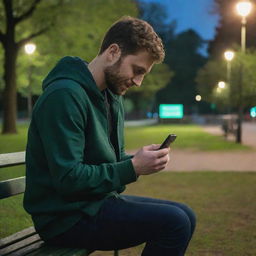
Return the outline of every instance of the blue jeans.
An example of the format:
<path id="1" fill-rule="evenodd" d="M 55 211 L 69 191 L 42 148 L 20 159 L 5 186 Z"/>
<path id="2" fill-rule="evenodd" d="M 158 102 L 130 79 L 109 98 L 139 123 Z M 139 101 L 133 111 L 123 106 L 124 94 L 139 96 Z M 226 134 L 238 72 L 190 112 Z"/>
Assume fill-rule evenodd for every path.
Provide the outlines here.
<path id="1" fill-rule="evenodd" d="M 195 215 L 191 209 L 185 205 L 180 203 L 157 199 L 134 196 L 122 195 L 121 198 L 108 198 L 103 205 L 99 213 L 94 217 L 87 217 L 87 215 L 68 231 L 48 241 L 51 244 L 60 246 L 77 247 L 99 250 L 105 250 L 122 249 L 139 245 L 139 244 L 146 243 L 141 256 L 168 256 L 180 256 L 184 255 L 195 228 Z"/>

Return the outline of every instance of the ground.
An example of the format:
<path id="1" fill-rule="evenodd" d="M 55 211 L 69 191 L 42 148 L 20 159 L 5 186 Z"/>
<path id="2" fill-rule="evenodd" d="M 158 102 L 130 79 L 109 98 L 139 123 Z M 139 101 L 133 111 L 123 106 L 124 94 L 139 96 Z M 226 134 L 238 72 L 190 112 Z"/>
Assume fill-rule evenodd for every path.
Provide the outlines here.
<path id="1" fill-rule="evenodd" d="M 233 171 L 256 171 L 255 159 L 256 155 L 256 122 L 252 122 L 248 123 L 243 123 L 243 132 L 242 136 L 243 144 L 250 146 L 252 149 L 248 151 L 234 151 L 230 152 L 226 151 L 222 152 L 218 151 L 213 152 L 209 151 L 202 152 L 202 151 L 185 150 L 181 150 L 173 149 L 170 154 L 171 160 L 167 166 L 166 170 L 171 171 Z M 216 135 L 223 136 L 223 132 L 220 125 L 212 125 L 208 126 L 202 126 L 205 131 Z M 231 134 L 228 138 L 228 140 L 236 140 Z M 133 154 L 137 151 L 135 150 L 128 152 Z"/>

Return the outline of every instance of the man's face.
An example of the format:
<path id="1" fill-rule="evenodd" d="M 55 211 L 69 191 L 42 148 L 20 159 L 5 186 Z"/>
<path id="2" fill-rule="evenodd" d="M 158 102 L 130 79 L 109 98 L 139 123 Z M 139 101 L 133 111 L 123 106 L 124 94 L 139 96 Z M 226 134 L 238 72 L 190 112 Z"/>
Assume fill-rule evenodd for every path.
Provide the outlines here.
<path id="1" fill-rule="evenodd" d="M 104 71 L 105 77 L 105 81 L 108 88 L 115 94 L 120 95 L 124 95 L 128 89 L 134 85 L 136 86 L 140 86 L 146 74 L 149 73 L 154 63 L 149 54 L 145 51 L 141 51 L 134 55 L 129 55 L 119 58 L 116 63 L 111 66 L 107 67 Z"/>

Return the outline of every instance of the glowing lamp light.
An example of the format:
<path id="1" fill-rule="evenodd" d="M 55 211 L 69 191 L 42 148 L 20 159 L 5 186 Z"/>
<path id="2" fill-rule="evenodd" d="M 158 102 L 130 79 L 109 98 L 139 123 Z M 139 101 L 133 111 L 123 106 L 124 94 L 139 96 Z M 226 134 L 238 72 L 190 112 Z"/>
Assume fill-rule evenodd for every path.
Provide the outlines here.
<path id="1" fill-rule="evenodd" d="M 222 88 L 221 89 L 225 88 L 225 82 L 224 81 L 220 81 L 218 84 L 218 88 Z"/>
<path id="2" fill-rule="evenodd" d="M 36 49 L 36 45 L 32 43 L 29 43 L 25 45 L 24 48 L 26 53 L 30 55 L 33 54 Z"/>
<path id="3" fill-rule="evenodd" d="M 240 16 L 244 17 L 248 16 L 251 11 L 252 7 L 252 4 L 248 1 L 243 1 L 238 3 L 237 3 L 236 7 L 237 11 Z"/>
<path id="4" fill-rule="evenodd" d="M 197 100 L 195 101 L 199 101 L 197 102 L 201 101 L 202 98 L 201 95 L 196 95 L 195 99 Z"/>
<path id="5" fill-rule="evenodd" d="M 227 61 L 232 61 L 234 57 L 234 52 L 232 51 L 225 51 L 224 56 Z"/>

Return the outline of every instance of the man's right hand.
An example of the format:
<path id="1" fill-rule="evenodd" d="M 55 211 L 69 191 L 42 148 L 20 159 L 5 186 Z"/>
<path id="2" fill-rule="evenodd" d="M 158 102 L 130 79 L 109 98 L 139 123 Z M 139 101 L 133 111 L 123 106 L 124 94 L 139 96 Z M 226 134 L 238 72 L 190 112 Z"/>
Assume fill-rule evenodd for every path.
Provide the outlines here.
<path id="1" fill-rule="evenodd" d="M 166 148 L 159 150 L 157 149 L 160 147 L 160 143 L 159 145 L 153 144 L 154 145 L 145 146 L 142 148 L 136 153 L 132 159 L 132 161 L 135 171 L 137 175 L 146 175 L 154 173 L 163 170 L 166 166 L 169 160 L 169 154 L 170 148 Z"/>

